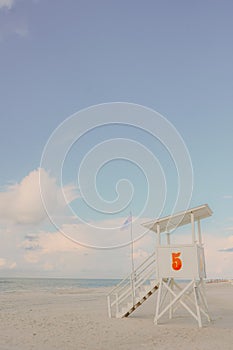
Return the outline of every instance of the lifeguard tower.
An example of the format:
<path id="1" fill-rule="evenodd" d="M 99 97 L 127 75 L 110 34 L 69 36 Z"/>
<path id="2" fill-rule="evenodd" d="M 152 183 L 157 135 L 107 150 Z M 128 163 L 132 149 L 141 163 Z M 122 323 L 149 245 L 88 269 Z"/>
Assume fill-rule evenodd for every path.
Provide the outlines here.
<path id="1" fill-rule="evenodd" d="M 108 309 L 109 317 L 128 317 L 131 313 L 145 302 L 154 292 L 158 292 L 154 322 L 158 324 L 159 320 L 168 312 L 170 320 L 179 307 L 184 307 L 194 318 L 198 323 L 199 327 L 202 327 L 202 316 L 207 318 L 210 321 L 206 299 L 204 281 L 206 277 L 204 250 L 202 241 L 201 224 L 201 220 L 206 218 L 212 215 L 212 211 L 207 204 L 195 208 L 163 218 L 147 222 L 143 226 L 156 233 L 157 239 L 155 252 L 150 256 L 117 286 L 108 294 Z M 171 233 L 176 229 L 174 234 L 178 234 L 178 227 L 191 224 L 190 240 L 190 244 L 172 244 L 171 239 Z M 163 233 L 166 237 L 165 242 L 162 238 Z"/>
<path id="2" fill-rule="evenodd" d="M 170 320 L 178 306 L 182 306 L 195 318 L 198 323 L 199 327 L 202 327 L 202 315 L 206 317 L 209 322 L 210 320 L 205 294 L 204 281 L 206 275 L 204 251 L 202 240 L 201 225 L 201 220 L 212 215 L 212 211 L 207 204 L 188 210 L 187 211 L 163 218 L 150 222 L 144 224 L 144 226 L 155 232 L 157 235 L 156 254 L 157 258 L 157 276 L 159 284 L 157 301 L 155 318 L 154 320 L 156 325 L 161 318 L 168 310 Z M 174 245 L 171 241 L 171 231 L 176 230 L 174 234 L 178 234 L 178 227 L 191 223 L 191 243 Z M 166 233 L 166 242 L 161 244 L 161 234 Z"/>

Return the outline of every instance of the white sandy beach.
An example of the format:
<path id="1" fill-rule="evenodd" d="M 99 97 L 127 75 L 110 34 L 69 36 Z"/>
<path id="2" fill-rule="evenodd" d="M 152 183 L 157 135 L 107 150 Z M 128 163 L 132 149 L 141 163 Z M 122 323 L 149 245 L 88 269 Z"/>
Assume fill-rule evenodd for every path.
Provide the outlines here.
<path id="1" fill-rule="evenodd" d="M 106 295 L 109 289 L 105 288 L 69 290 L 64 290 L 57 292 L 31 292 L 1 293 L 0 298 L 0 350 L 27 350 L 31 349 L 46 350 L 60 349 L 75 350 L 93 349 L 100 350 L 114 349 L 125 350 L 157 349 L 162 350 L 166 349 L 193 350 L 233 350 L 233 286 L 229 283 L 207 284 L 207 296 L 212 322 L 199 329 L 195 320 L 180 309 L 171 321 L 164 319 L 163 323 L 158 326 L 153 325 L 156 293 L 127 319 L 109 319 L 107 315 Z"/>

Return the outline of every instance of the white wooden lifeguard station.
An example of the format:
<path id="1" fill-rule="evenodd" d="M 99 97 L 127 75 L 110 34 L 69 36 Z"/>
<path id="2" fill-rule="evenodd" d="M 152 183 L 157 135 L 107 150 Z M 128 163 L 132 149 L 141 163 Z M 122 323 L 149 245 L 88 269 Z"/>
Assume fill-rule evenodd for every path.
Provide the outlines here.
<path id="1" fill-rule="evenodd" d="M 108 294 L 108 307 L 109 317 L 127 317 L 156 291 L 158 291 L 154 323 L 158 324 L 159 320 L 168 312 L 170 320 L 179 307 L 185 308 L 188 312 L 198 323 L 199 327 L 202 327 L 202 316 L 210 321 L 206 299 L 204 281 L 206 276 L 204 250 L 203 246 L 201 228 L 201 220 L 206 218 L 212 215 L 212 211 L 207 204 L 170 216 L 154 220 L 142 225 L 156 233 L 157 239 L 155 252 Z M 190 224 L 191 228 L 191 239 L 189 244 L 172 244 L 171 239 L 171 233 L 178 234 L 178 228 Z M 166 240 L 162 244 L 162 234 L 166 234 Z"/>

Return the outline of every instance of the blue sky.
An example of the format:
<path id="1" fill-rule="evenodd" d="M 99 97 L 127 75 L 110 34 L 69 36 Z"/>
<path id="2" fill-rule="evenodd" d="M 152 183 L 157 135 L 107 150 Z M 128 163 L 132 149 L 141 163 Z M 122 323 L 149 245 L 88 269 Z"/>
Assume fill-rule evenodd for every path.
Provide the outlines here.
<path id="1" fill-rule="evenodd" d="M 231 251 L 218 251 L 233 248 L 233 169 L 232 160 L 233 140 L 232 136 L 233 124 L 233 46 L 232 1 L 223 0 L 171 1 L 90 1 L 0 0 L 0 102 L 1 136 L 0 141 L 1 169 L 0 178 L 2 209 L 1 220 L 2 244 L 0 250 L 0 275 L 42 275 L 55 276 L 101 277 L 118 276 L 123 267 L 105 267 L 109 252 L 101 253 L 86 249 L 81 250 L 57 239 L 59 247 L 46 253 L 45 246 L 54 245 L 53 240 L 58 233 L 48 222 L 38 220 L 44 217 L 38 208 L 37 197 L 29 198 L 29 193 L 34 193 L 33 188 L 43 149 L 53 130 L 71 115 L 82 109 L 97 104 L 118 101 L 140 104 L 158 111 L 172 123 L 184 140 L 192 160 L 194 176 L 194 188 L 190 206 L 208 203 L 215 213 L 205 225 L 209 263 L 208 267 L 210 276 L 222 275 L 230 277 L 233 258 Z M 167 178 L 169 191 L 173 197 L 173 165 L 167 166 L 168 157 L 159 145 L 154 144 L 150 137 L 125 128 L 110 130 L 103 129 L 89 135 L 73 148 L 65 166 L 66 190 L 71 199 L 75 198 L 76 173 L 82 157 L 96 143 L 110 138 L 126 136 L 139 141 L 148 147 L 159 157 Z M 99 190 L 110 201 L 114 196 L 109 178 L 115 183 L 119 177 L 128 176 L 140 189 L 131 205 L 137 214 L 145 193 L 144 189 L 145 183 L 140 187 L 142 173 L 124 163 L 114 164 L 106 172 L 105 180 L 99 183 Z M 116 261 L 121 259 L 126 274 L 129 263 L 127 247 L 114 253 Z M 91 215 L 88 210 L 77 202 L 72 206 L 81 211 L 87 220 L 94 221 L 104 218 Z M 147 239 L 136 247 L 141 256 L 149 249 Z M 49 187 L 59 192 L 59 186 L 46 177 Z M 23 191 L 23 205 L 12 209 Z M 34 235 L 30 242 L 37 242 L 33 245 L 29 245 L 26 235 Z M 23 219 L 19 212 L 25 203 Z M 65 210 L 61 200 L 59 214 Z M 128 208 L 119 215 L 124 217 Z"/>

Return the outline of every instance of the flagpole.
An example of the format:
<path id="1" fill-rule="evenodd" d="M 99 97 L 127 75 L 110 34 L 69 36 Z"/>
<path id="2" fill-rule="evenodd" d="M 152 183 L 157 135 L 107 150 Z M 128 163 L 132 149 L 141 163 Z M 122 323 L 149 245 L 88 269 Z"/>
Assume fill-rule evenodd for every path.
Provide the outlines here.
<path id="1" fill-rule="evenodd" d="M 132 273 L 134 276 L 134 261 L 133 257 L 134 249 L 133 238 L 133 234 L 132 219 L 132 213 L 130 210 L 131 223 L 130 227 L 131 243 L 131 259 Z"/>
<path id="2" fill-rule="evenodd" d="M 130 223 L 130 227 L 131 243 L 131 264 L 132 272 L 131 277 L 132 289 L 133 303 L 134 305 L 135 297 L 135 275 L 134 260 L 133 255 L 134 251 L 133 236 L 132 218 L 132 211 L 130 211 L 130 219 L 131 217 Z"/>

